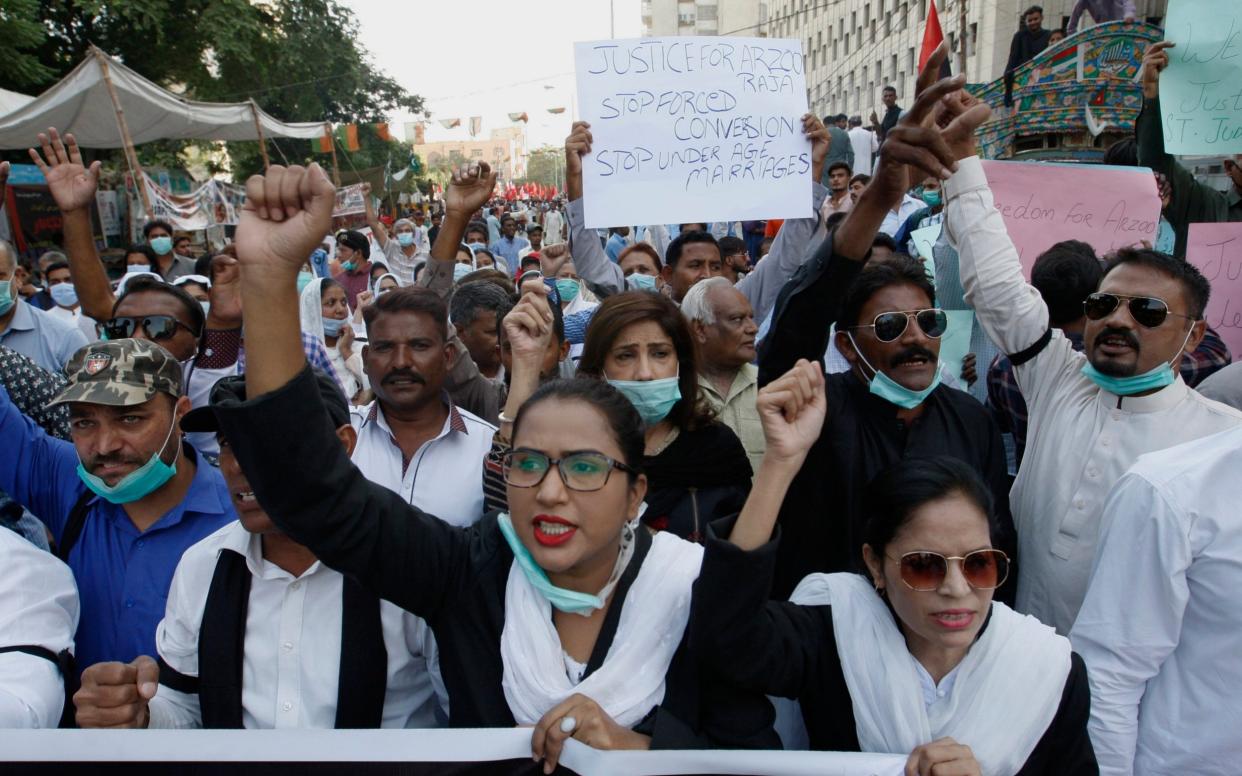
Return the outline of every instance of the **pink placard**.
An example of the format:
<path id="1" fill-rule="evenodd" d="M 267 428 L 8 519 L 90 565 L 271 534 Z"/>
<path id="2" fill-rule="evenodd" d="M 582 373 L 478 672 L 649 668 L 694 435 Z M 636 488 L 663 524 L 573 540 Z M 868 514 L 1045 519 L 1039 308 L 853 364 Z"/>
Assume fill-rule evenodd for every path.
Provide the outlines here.
<path id="1" fill-rule="evenodd" d="M 1024 272 L 1028 278 L 1035 259 L 1050 246 L 1064 240 L 1080 240 L 1093 246 L 1101 257 L 1118 248 L 1138 245 L 1145 241 L 1155 245 L 1161 207 L 1153 173 L 1148 168 L 984 160 L 983 164 L 997 208 L 1004 218 L 1008 232 L 1018 251 Z"/>
<path id="2" fill-rule="evenodd" d="M 1205 317 L 1209 326 L 1216 330 L 1237 358 L 1242 352 L 1242 222 L 1228 223 L 1190 223 L 1186 258 L 1200 270 L 1211 284 L 1211 293 Z"/>

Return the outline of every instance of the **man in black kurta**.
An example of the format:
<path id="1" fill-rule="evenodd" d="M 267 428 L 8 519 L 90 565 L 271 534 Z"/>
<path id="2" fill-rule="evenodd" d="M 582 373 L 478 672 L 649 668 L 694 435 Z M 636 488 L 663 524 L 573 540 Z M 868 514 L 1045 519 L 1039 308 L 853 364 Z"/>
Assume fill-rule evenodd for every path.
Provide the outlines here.
<path id="1" fill-rule="evenodd" d="M 785 499 L 779 519 L 783 536 L 772 593 L 777 598 L 786 599 L 805 574 L 861 569 L 862 528 L 865 520 L 858 503 L 863 486 L 880 470 L 900 460 L 918 456 L 955 456 L 975 468 L 994 494 L 999 527 L 998 546 L 1014 558 L 1014 534 L 1008 508 L 1008 486 L 1005 457 L 999 431 L 985 407 L 967 393 L 940 385 L 923 400 L 921 414 L 909 425 L 898 419 L 898 407 L 870 393 L 866 373 L 857 365 L 848 372 L 826 375 L 827 417 L 820 436 Z M 815 254 L 783 288 L 774 311 L 771 329 L 759 348 L 760 386 L 787 372 L 799 358 L 821 360 L 829 343 L 829 328 L 836 322 L 840 329 L 871 321 L 839 321 L 847 288 L 864 270 L 864 261 L 846 258 L 835 251 L 839 229 L 823 242 Z M 998 598 L 1011 600 L 1012 585 Z"/>

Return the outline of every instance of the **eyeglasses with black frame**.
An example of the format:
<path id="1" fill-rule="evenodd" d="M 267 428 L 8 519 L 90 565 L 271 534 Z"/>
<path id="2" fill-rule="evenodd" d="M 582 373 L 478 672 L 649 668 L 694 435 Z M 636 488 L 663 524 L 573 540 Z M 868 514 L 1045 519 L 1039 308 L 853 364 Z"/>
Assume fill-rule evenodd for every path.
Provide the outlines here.
<path id="1" fill-rule="evenodd" d="M 947 313 L 941 308 L 929 308 L 912 311 L 896 311 L 882 312 L 875 317 L 872 324 L 852 326 L 851 329 L 873 329 L 876 339 L 886 343 L 894 341 L 904 334 L 912 317 L 925 335 L 934 339 L 940 338 L 947 331 L 948 321 Z"/>
<path id="2" fill-rule="evenodd" d="M 177 327 L 184 328 L 197 338 L 200 335 L 187 325 L 168 315 L 152 315 L 143 317 L 127 316 L 121 316 L 110 319 L 102 324 L 102 330 L 109 340 L 131 338 L 140 326 L 153 341 L 160 341 L 170 339 L 175 336 Z"/>
<path id="3" fill-rule="evenodd" d="M 1006 581 L 1009 571 L 1009 558 L 1003 551 L 996 549 L 982 549 L 970 552 L 963 556 L 946 556 L 932 551 L 914 551 L 903 554 L 900 558 L 886 557 L 899 565 L 902 582 L 911 590 L 925 592 L 937 590 L 943 583 L 948 573 L 949 561 L 959 561 L 963 575 L 970 587 L 979 590 L 990 590 L 998 588 Z"/>
<path id="4" fill-rule="evenodd" d="M 556 460 L 538 450 L 519 448 L 507 452 L 502 459 L 503 472 L 506 483 L 521 488 L 530 488 L 539 486 L 554 465 L 558 468 L 563 482 L 568 489 L 580 492 L 597 491 L 606 485 L 613 469 L 632 474 L 637 473 L 634 469 L 600 452 L 588 450 L 571 452 Z"/>
<path id="5" fill-rule="evenodd" d="M 1189 320 L 1196 320 L 1190 316 L 1170 312 L 1167 302 L 1157 297 L 1121 295 L 1103 292 L 1089 294 L 1083 304 L 1084 313 L 1087 318 L 1094 321 L 1101 320 L 1111 314 L 1122 302 L 1126 302 L 1130 316 L 1139 324 L 1147 328 L 1158 328 L 1170 315 Z"/>

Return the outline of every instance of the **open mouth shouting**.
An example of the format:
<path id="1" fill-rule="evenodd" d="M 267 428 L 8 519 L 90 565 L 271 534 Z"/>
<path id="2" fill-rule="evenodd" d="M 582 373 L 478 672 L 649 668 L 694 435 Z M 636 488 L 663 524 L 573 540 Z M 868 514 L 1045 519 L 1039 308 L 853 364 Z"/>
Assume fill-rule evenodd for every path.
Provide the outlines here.
<path id="1" fill-rule="evenodd" d="M 534 539 L 541 545 L 551 547 L 562 545 L 569 541 L 577 531 L 577 527 L 572 523 L 558 516 L 541 514 L 533 518 Z"/>

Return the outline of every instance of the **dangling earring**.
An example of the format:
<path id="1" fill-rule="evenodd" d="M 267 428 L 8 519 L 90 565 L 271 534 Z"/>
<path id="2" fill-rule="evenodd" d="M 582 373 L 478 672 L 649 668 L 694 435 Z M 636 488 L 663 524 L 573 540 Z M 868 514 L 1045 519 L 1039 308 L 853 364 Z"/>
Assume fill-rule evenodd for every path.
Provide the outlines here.
<path id="1" fill-rule="evenodd" d="M 879 582 L 874 582 L 875 591 L 879 597 L 884 598 L 886 594 L 884 587 L 879 584 Z"/>

